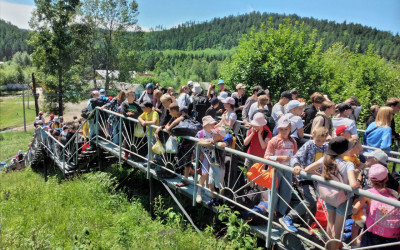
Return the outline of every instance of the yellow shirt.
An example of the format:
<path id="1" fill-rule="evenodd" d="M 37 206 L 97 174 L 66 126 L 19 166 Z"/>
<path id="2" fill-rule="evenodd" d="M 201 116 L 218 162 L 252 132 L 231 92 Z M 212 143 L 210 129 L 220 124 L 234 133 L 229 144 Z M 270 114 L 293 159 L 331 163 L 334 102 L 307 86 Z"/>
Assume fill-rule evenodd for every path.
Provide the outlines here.
<path id="1" fill-rule="evenodd" d="M 144 112 L 138 117 L 144 120 L 145 121 L 156 121 L 156 124 L 154 125 L 159 125 L 159 116 L 157 112 L 153 110 L 151 112 L 147 113 L 148 112 Z M 153 131 L 152 135 L 154 135 L 154 128 Z M 147 133 L 146 133 L 147 135 L 149 134 Z"/>
<path id="2" fill-rule="evenodd" d="M 82 128 L 83 134 L 81 135 L 85 138 L 89 138 L 89 123 L 87 122 L 86 121 Z"/>

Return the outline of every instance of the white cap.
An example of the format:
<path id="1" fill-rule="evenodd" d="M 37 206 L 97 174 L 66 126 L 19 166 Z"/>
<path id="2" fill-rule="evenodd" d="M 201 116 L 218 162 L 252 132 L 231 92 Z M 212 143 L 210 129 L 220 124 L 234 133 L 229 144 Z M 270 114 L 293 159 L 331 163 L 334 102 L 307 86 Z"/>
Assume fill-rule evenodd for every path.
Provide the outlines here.
<path id="1" fill-rule="evenodd" d="M 193 81 L 189 80 L 187 83 L 188 87 L 189 86 L 193 85 Z"/>
<path id="2" fill-rule="evenodd" d="M 235 99 L 231 97 L 226 97 L 228 98 L 223 99 L 221 102 L 225 104 L 230 104 L 234 105 L 235 103 Z"/>
<path id="3" fill-rule="evenodd" d="M 200 94 L 202 91 L 202 89 L 199 83 L 195 83 L 193 86 L 193 93 L 198 94 Z"/>
<path id="4" fill-rule="evenodd" d="M 228 97 L 228 93 L 224 91 L 223 91 L 219 94 L 218 99 L 222 101 L 223 100 L 227 98 Z"/>
<path id="5" fill-rule="evenodd" d="M 287 110 L 289 111 L 300 106 L 304 106 L 305 104 L 304 102 L 300 102 L 296 100 L 291 100 L 287 105 Z"/>
<path id="6" fill-rule="evenodd" d="M 365 152 L 363 155 L 368 158 L 368 157 L 372 157 L 375 158 L 381 163 L 387 166 L 388 156 L 384 151 L 380 149 L 376 149 L 376 150 L 369 152 Z"/>

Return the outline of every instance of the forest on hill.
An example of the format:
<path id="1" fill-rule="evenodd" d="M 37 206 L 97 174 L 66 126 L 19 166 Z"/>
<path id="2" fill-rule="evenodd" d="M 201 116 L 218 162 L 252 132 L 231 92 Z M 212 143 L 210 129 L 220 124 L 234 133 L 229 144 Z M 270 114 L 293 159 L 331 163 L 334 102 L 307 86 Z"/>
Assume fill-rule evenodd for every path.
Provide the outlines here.
<path id="1" fill-rule="evenodd" d="M 277 28 L 286 19 L 290 19 L 292 24 L 299 23 L 303 23 L 318 31 L 316 39 L 323 40 L 322 49 L 325 50 L 331 46 L 334 42 L 340 42 L 347 46 L 352 50 L 361 53 L 367 52 L 369 44 L 374 44 L 374 49 L 383 57 L 390 59 L 400 59 L 400 39 L 399 34 L 394 35 L 389 32 L 379 30 L 359 24 L 349 23 L 337 23 L 333 21 L 315 19 L 315 18 L 300 17 L 294 14 L 290 15 L 268 13 L 252 12 L 252 13 L 234 16 L 233 15 L 221 18 L 215 18 L 210 21 L 201 23 L 189 22 L 170 29 L 163 29 L 159 27 L 160 30 L 146 33 L 144 37 L 145 50 L 164 50 L 168 49 L 185 50 L 200 50 L 208 48 L 221 49 L 230 49 L 237 46 L 239 38 L 244 34 L 249 34 L 253 26 L 258 31 L 262 23 L 266 23 L 271 19 L 273 28 Z"/>
<path id="2" fill-rule="evenodd" d="M 32 49 L 28 45 L 26 41 L 29 39 L 29 34 L 27 30 L 23 30 L 12 24 L 1 19 L 0 20 L 0 61 L 5 61 L 10 60 L 15 53 L 19 51 L 21 52 L 25 51 L 32 54 Z"/>

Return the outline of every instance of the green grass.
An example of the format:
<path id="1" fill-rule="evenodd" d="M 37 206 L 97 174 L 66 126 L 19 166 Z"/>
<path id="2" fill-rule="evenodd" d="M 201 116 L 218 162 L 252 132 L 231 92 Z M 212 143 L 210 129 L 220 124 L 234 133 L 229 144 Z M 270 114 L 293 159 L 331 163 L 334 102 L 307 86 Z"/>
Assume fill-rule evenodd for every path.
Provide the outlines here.
<path id="1" fill-rule="evenodd" d="M 33 135 L 35 130 L 31 129 L 26 132 L 22 131 L 16 131 L 0 133 L 0 161 L 2 161 L 11 157 L 17 154 L 18 150 L 23 150 L 24 152 L 27 151 L 28 145 L 32 140 Z"/>
<path id="2" fill-rule="evenodd" d="M 123 193 L 112 193 L 115 186 L 114 179 L 107 173 L 101 172 L 86 174 L 69 181 L 62 181 L 52 176 L 46 184 L 40 174 L 34 172 L 28 167 L 25 171 L 0 174 L 0 195 L 2 214 L 1 230 L 2 244 L 8 249 L 223 249 L 230 249 L 235 247 L 229 242 L 215 239 L 210 231 L 203 232 L 204 238 L 192 230 L 189 225 L 180 223 L 162 223 L 158 220 L 152 220 L 147 210 L 144 209 L 140 200 L 133 198 L 130 202 Z M 177 215 L 173 214 L 172 219 L 177 220 Z"/>
<path id="3" fill-rule="evenodd" d="M 0 130 L 22 126 L 25 125 L 24 124 L 22 98 L 23 97 L 18 97 L 4 98 L 0 98 Z M 27 98 L 25 98 L 25 103 L 26 121 L 27 125 L 33 124 L 36 116 L 35 113 L 34 99 L 31 95 L 29 105 L 29 110 L 27 107 Z"/>

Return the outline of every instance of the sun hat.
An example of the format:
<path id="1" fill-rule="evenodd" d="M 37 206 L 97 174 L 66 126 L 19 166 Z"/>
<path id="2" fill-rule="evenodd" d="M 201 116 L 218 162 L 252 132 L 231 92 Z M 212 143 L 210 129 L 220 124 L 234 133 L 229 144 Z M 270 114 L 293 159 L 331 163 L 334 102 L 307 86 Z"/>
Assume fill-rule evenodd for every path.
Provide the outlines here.
<path id="1" fill-rule="evenodd" d="M 246 87 L 244 84 L 240 83 L 236 85 L 236 90 L 241 89 L 247 88 Z"/>
<path id="2" fill-rule="evenodd" d="M 348 140 L 344 137 L 343 136 L 339 136 L 334 138 L 329 142 L 328 147 L 328 151 L 327 149 L 326 154 L 333 156 L 337 156 L 344 153 L 353 147 L 353 143 Z"/>
<path id="3" fill-rule="evenodd" d="M 388 170 L 386 167 L 381 164 L 375 164 L 371 166 L 368 172 L 369 179 L 372 181 L 381 181 L 387 178 L 388 174 Z"/>
<path id="4" fill-rule="evenodd" d="M 153 89 L 154 89 L 154 87 L 152 83 L 147 83 L 146 85 L 146 89 L 150 88 Z"/>
<path id="5" fill-rule="evenodd" d="M 287 110 L 289 111 L 300 106 L 304 106 L 305 104 L 305 102 L 300 102 L 296 100 L 291 100 L 287 105 Z"/>
<path id="6" fill-rule="evenodd" d="M 253 116 L 252 122 L 251 120 L 250 125 L 255 126 L 263 126 L 267 124 L 267 122 L 264 117 L 263 113 L 259 113 L 261 112 L 257 113 Z"/>
<path id="7" fill-rule="evenodd" d="M 341 113 L 349 109 L 352 109 L 351 105 L 348 103 L 342 103 L 338 105 L 337 108 L 339 111 Z"/>
<path id="8" fill-rule="evenodd" d="M 190 86 L 194 85 L 193 81 L 189 80 L 187 83 L 188 86 Z"/>
<path id="9" fill-rule="evenodd" d="M 196 83 L 197 84 L 193 84 L 193 93 L 198 94 L 200 94 L 202 92 L 202 88 L 200 84 Z"/>
<path id="10" fill-rule="evenodd" d="M 337 136 L 338 136 L 343 133 L 343 132 L 348 131 L 351 133 L 351 131 L 352 127 L 345 125 L 341 125 L 337 127 L 335 131 L 336 135 Z"/>
<path id="11" fill-rule="evenodd" d="M 373 158 L 377 159 L 380 163 L 386 165 L 388 160 L 388 156 L 384 151 L 380 149 L 377 149 L 370 152 L 365 152 L 363 155 L 368 158 L 372 157 Z"/>
<path id="12" fill-rule="evenodd" d="M 213 129 L 212 132 L 214 134 L 218 134 L 224 137 L 227 135 L 227 131 L 222 127 L 218 127 L 220 128 Z"/>
<path id="13" fill-rule="evenodd" d="M 220 84 L 224 84 L 224 82 L 221 78 L 218 82 L 218 86 Z"/>
<path id="14" fill-rule="evenodd" d="M 225 104 L 230 104 L 234 105 L 235 103 L 235 99 L 231 97 L 226 97 L 228 98 L 223 99 L 221 102 Z"/>
<path id="15" fill-rule="evenodd" d="M 291 95 L 290 91 L 285 91 L 281 93 L 281 98 L 285 98 L 284 97 L 290 100 L 292 100 L 292 93 Z"/>
<path id="16" fill-rule="evenodd" d="M 277 127 L 280 128 L 285 128 L 291 124 L 291 123 L 288 117 L 284 116 L 282 117 L 278 120 L 278 124 Z"/>
<path id="17" fill-rule="evenodd" d="M 100 89 L 99 92 L 101 94 L 105 94 L 106 93 L 105 89 Z"/>
<path id="18" fill-rule="evenodd" d="M 219 94 L 218 99 L 221 101 L 227 98 L 228 97 L 228 93 L 224 91 L 223 91 Z"/>
<path id="19" fill-rule="evenodd" d="M 209 124 L 217 124 L 217 121 L 215 119 L 208 115 L 209 116 L 204 116 L 202 119 L 203 127 Z"/>

